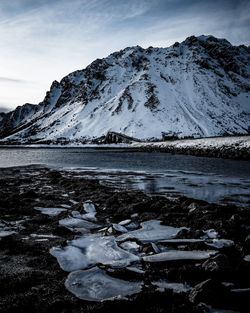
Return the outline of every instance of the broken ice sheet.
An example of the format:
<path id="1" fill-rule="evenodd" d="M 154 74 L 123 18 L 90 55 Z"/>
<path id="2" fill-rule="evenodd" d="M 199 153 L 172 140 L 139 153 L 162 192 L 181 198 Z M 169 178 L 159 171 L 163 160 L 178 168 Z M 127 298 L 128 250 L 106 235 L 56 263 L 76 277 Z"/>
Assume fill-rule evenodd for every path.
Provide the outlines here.
<path id="1" fill-rule="evenodd" d="M 142 242 L 155 242 L 161 240 L 174 238 L 182 229 L 186 229 L 185 227 L 177 228 L 169 226 L 161 225 L 161 221 L 157 220 L 152 220 L 141 223 L 141 228 L 137 230 L 131 231 L 125 234 L 120 235 L 117 239 L 119 241 L 124 241 L 128 239 L 135 238 L 141 241 Z"/>
<path id="2" fill-rule="evenodd" d="M 65 284 L 66 288 L 77 297 L 83 300 L 90 301 L 96 301 L 100 302 L 108 300 L 121 299 L 126 297 L 140 292 L 142 288 L 142 282 L 130 282 L 108 276 L 105 271 L 96 267 L 91 269 L 83 271 L 81 270 L 70 273 L 67 278 Z"/>
<path id="3" fill-rule="evenodd" d="M 115 241 L 115 237 L 111 236 L 90 235 L 73 240 L 68 244 L 78 248 L 83 249 L 84 253 L 89 263 L 93 265 L 99 263 L 110 266 L 116 268 L 120 268 L 125 267 L 131 264 L 133 262 L 141 260 L 139 257 L 131 253 L 120 248 Z"/>
<path id="4" fill-rule="evenodd" d="M 89 267 L 97 264 L 101 264 L 110 266 L 114 268 L 122 268 L 127 266 L 136 261 L 140 261 L 139 257 L 118 247 L 115 241 L 115 238 L 111 236 L 107 237 L 104 237 L 96 235 L 89 235 L 91 236 L 82 237 L 71 241 L 67 247 L 63 248 L 57 247 L 53 247 L 50 251 L 51 254 L 56 257 L 59 264 L 62 269 L 66 271 L 70 271 L 89 268 Z"/>
<path id="5" fill-rule="evenodd" d="M 63 208 L 49 208 L 35 207 L 34 209 L 41 212 L 43 214 L 48 215 L 52 217 L 56 216 L 63 212 L 67 211 L 67 209 Z"/>
<path id="6" fill-rule="evenodd" d="M 96 224 L 89 221 L 77 218 L 66 218 L 59 221 L 59 223 L 60 225 L 65 227 L 71 230 L 81 231 L 85 232 L 93 229 L 97 229 L 102 226 Z"/>
<path id="7" fill-rule="evenodd" d="M 144 256 L 143 259 L 146 262 L 158 262 L 177 261 L 184 261 L 195 260 L 204 260 L 209 258 L 217 253 L 216 251 L 198 251 L 200 250 L 189 251 L 171 250 L 167 252 L 164 252 L 152 255 Z"/>
<path id="8" fill-rule="evenodd" d="M 88 260 L 84 254 L 83 254 L 82 250 L 76 247 L 71 246 L 67 246 L 64 248 L 54 247 L 50 249 L 50 253 L 55 257 L 56 257 L 59 264 L 62 269 L 69 272 L 74 271 L 79 269 L 83 269 L 89 267 L 90 264 L 89 264 Z"/>

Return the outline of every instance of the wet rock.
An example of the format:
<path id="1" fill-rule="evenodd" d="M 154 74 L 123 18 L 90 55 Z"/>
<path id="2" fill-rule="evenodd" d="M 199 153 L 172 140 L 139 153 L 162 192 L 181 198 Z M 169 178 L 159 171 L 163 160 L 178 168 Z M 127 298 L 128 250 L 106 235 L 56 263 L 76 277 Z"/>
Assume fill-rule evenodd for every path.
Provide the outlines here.
<path id="1" fill-rule="evenodd" d="M 219 254 L 206 261 L 202 264 L 202 269 L 203 267 L 205 271 L 215 273 L 227 273 L 231 271 L 232 271 L 232 269 L 231 265 L 227 256 L 223 254 Z"/>
<path id="2" fill-rule="evenodd" d="M 250 235 L 249 235 L 245 238 L 245 242 L 244 242 L 246 253 L 250 253 Z"/>
<path id="3" fill-rule="evenodd" d="M 194 303 L 199 303 L 201 302 L 221 306 L 226 300 L 229 295 L 229 290 L 219 282 L 215 280 L 209 279 L 207 280 L 202 282 L 196 285 L 191 292 L 189 296 L 189 300 Z"/>
<path id="4" fill-rule="evenodd" d="M 34 199 L 38 197 L 37 191 L 36 193 L 34 190 L 30 190 L 22 194 L 23 199 L 24 198 L 27 198 Z"/>

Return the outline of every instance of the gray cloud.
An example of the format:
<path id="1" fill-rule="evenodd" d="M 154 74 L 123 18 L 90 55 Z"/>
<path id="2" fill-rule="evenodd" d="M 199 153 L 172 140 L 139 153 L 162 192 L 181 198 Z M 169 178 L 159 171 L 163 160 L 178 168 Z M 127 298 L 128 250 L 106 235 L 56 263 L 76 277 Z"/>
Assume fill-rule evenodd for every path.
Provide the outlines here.
<path id="1" fill-rule="evenodd" d="M 8 77 L 0 77 L 0 84 L 1 82 L 12 83 L 25 83 L 26 81 L 20 79 L 16 79 Z"/>
<path id="2" fill-rule="evenodd" d="M 6 112 L 10 111 L 10 109 L 4 106 L 3 107 L 0 103 L 0 113 L 8 113 Z"/>
<path id="3" fill-rule="evenodd" d="M 96 58 L 102 58 L 114 51 L 130 46 L 139 44 L 144 47 L 151 46 L 168 46 L 191 35 L 211 34 L 217 37 L 228 39 L 232 44 L 250 44 L 250 2 L 246 0 L 153 0 L 52 0 L 0 0 L 0 49 L 1 53 L 0 66 L 1 72 L 0 83 L 0 102 L 9 104 L 12 108 L 26 102 L 37 103 L 42 99 L 51 82 L 55 79 L 59 80 L 65 75 L 74 70 L 83 68 Z M 26 85 L 21 83 L 27 81 Z"/>

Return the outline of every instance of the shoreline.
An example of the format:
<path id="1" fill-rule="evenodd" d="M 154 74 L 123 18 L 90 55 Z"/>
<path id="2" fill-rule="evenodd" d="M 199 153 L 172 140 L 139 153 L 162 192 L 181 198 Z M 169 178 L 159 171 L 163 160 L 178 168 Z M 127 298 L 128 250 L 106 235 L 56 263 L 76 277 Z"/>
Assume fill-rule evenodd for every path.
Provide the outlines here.
<path id="1" fill-rule="evenodd" d="M 0 281 L 2 288 L 0 295 L 0 311 L 5 313 L 16 312 L 83 312 L 91 313 L 104 312 L 151 312 L 168 310 L 170 312 L 208 312 L 209 307 L 246 312 L 249 295 L 249 281 L 250 265 L 246 257 L 250 252 L 249 228 L 250 224 L 250 209 L 230 205 L 223 206 L 180 196 L 171 200 L 161 196 L 150 196 L 140 191 L 119 189 L 115 186 L 102 186 L 97 179 L 89 180 L 85 178 L 84 174 L 52 169 L 41 166 L 22 166 L 24 167 L 1 168 L 0 183 L 0 227 L 12 233 L 0 238 Z M 143 273 L 130 271 L 126 268 L 115 269 L 106 265 L 99 265 L 112 277 L 131 282 L 143 281 L 144 286 L 141 292 L 129 297 L 129 300 L 118 300 L 99 302 L 91 302 L 79 299 L 67 290 L 64 285 L 68 273 L 61 269 L 56 259 L 48 251 L 53 247 L 66 247 L 68 242 L 82 233 L 73 232 L 59 224 L 61 220 L 69 218 L 76 211 L 81 212 L 84 204 L 88 199 L 95 204 L 97 223 L 103 228 L 130 219 L 135 225 L 152 220 L 162 221 L 163 225 L 174 227 L 183 227 L 176 240 L 154 245 L 136 240 L 136 244 L 140 246 L 139 255 L 154 256 L 159 253 L 158 249 L 189 251 L 216 251 L 215 255 L 206 260 L 192 262 L 183 260 L 155 263 L 147 263 L 146 259 L 141 263 L 134 263 Z M 64 209 L 59 215 L 52 216 L 43 214 L 33 207 L 54 208 Z M 228 246 L 219 241 L 221 247 L 210 247 L 208 243 L 213 243 L 213 237 L 234 243 Z M 119 229 L 112 228 L 112 232 L 103 236 L 119 237 Z M 160 281 L 161 287 L 155 288 L 152 281 Z M 96 230 L 92 230 L 84 236 L 95 234 Z M 209 229 L 214 229 L 210 235 L 205 235 Z M 179 289 L 183 284 L 191 289 Z M 178 247 L 178 240 L 182 244 Z M 169 283 L 164 285 L 163 280 Z"/>
<path id="2" fill-rule="evenodd" d="M 51 149 L 70 149 L 103 150 L 107 150 L 122 151 L 122 150 L 134 152 L 160 152 L 174 154 L 178 154 L 198 156 L 206 157 L 221 158 L 240 160 L 250 160 L 250 136 L 233 136 L 231 137 L 217 137 L 193 139 L 186 139 L 152 142 L 135 142 L 128 144 L 67 144 L 63 145 L 55 144 L 24 144 L 16 145 L 0 144 L 0 148 L 11 149 L 44 149 L 42 148 Z"/>

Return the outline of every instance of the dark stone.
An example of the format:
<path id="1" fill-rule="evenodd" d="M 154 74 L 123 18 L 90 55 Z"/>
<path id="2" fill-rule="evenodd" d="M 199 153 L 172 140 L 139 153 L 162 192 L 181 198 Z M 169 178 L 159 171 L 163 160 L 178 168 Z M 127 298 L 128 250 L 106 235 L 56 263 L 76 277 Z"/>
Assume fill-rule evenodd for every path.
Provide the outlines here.
<path id="1" fill-rule="evenodd" d="M 203 267 L 205 271 L 215 273 L 227 273 L 233 270 L 232 269 L 232 268 L 229 261 L 227 256 L 223 254 L 219 254 L 209 259 L 202 264 L 202 268 Z"/>
<path id="2" fill-rule="evenodd" d="M 223 304 L 227 299 L 229 295 L 229 290 L 219 282 L 215 280 L 209 279 L 207 280 L 202 282 L 195 286 L 193 290 L 191 292 L 189 296 L 190 301 L 194 303 L 198 303 L 202 302 L 217 306 L 222 306 L 223 308 Z"/>

